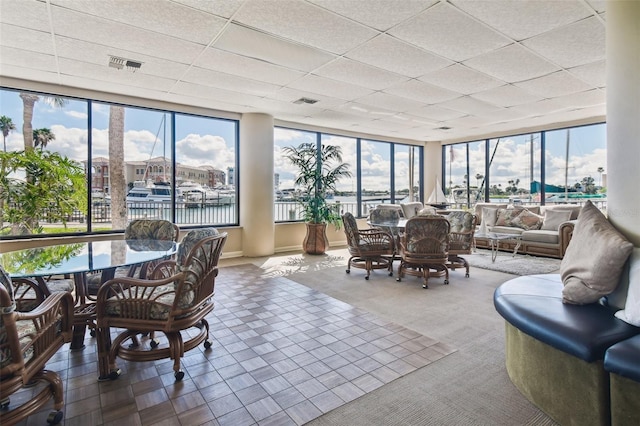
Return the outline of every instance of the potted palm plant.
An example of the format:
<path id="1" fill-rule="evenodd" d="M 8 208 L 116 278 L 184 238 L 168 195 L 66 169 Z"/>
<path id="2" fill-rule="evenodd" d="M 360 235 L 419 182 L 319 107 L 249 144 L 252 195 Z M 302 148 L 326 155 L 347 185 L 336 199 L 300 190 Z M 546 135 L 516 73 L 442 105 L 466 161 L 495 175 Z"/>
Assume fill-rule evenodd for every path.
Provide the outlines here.
<path id="1" fill-rule="evenodd" d="M 338 230 L 341 224 L 341 217 L 337 204 L 328 204 L 327 195 L 336 191 L 336 184 L 342 178 L 352 177 L 348 164 L 342 162 L 341 147 L 332 145 L 322 145 L 320 149 L 313 143 L 303 143 L 296 147 L 285 147 L 283 150 L 288 161 L 299 169 L 295 181 L 295 185 L 303 189 L 304 195 L 299 201 L 302 207 L 303 217 L 306 223 L 306 234 L 303 244 L 303 252 L 310 254 L 324 254 L 329 244 L 326 234 L 327 224 L 333 224 Z"/>

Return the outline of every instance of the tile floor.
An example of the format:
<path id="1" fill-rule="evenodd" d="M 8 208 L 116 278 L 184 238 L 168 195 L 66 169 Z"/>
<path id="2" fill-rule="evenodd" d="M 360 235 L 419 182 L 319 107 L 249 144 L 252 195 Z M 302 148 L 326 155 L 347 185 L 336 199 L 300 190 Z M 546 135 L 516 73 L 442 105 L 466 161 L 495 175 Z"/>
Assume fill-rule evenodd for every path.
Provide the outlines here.
<path id="1" fill-rule="evenodd" d="M 247 264 L 222 268 L 216 283 L 216 306 L 209 318 L 214 347 L 207 351 L 201 346 L 186 353 L 182 365 L 186 375 L 181 382 L 175 382 L 170 360 L 140 363 L 117 362 L 123 373 L 118 380 L 98 383 L 95 342 L 87 334 L 86 349 L 71 353 L 66 344 L 47 367 L 60 373 L 64 381 L 66 400 L 64 424 L 69 425 L 239 425 L 301 425 L 337 407 L 453 352 L 451 347 L 318 292 L 284 277 L 265 277 L 259 267 Z M 44 424 L 48 410 L 30 417 L 23 425 Z M 20 395 L 11 399 L 18 404 Z M 29 397 L 27 390 L 21 398 Z"/>

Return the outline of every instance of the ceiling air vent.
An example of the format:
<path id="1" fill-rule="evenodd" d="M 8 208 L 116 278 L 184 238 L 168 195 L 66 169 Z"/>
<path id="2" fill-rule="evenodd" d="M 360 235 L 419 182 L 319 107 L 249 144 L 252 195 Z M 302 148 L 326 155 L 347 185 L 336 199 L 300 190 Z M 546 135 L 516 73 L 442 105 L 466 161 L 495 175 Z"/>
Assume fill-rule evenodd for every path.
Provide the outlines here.
<path id="1" fill-rule="evenodd" d="M 441 126 L 443 127 L 439 127 L 434 130 L 451 130 L 451 127 L 445 126 Z"/>
<path id="2" fill-rule="evenodd" d="M 314 99 L 308 98 L 303 97 L 299 99 L 292 102 L 296 104 L 314 104 L 318 102 L 319 101 Z"/>
<path id="3" fill-rule="evenodd" d="M 121 70 L 126 67 L 126 69 L 130 71 L 135 72 L 141 68 L 142 63 L 138 61 L 127 59 L 120 57 L 114 56 L 110 56 L 109 61 L 109 67 L 115 68 Z"/>

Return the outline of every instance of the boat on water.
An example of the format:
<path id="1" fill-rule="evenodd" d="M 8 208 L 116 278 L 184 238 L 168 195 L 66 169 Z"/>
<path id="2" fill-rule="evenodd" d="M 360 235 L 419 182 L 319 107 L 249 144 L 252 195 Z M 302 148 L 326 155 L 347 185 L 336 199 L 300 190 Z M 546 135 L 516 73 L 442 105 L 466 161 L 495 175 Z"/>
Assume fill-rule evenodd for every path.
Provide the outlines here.
<path id="1" fill-rule="evenodd" d="M 171 203 L 172 191 L 170 183 L 166 182 L 134 181 L 133 186 L 127 194 L 126 199 L 127 204 L 131 206 L 132 205 L 143 203 Z M 176 192 L 176 201 L 182 201 L 182 194 L 179 188 Z"/>
<path id="2" fill-rule="evenodd" d="M 448 207 L 449 203 L 442 189 L 439 179 L 436 179 L 436 184 L 432 192 L 428 198 L 425 204 L 430 205 L 436 208 L 442 209 L 446 209 Z"/>
<path id="3" fill-rule="evenodd" d="M 225 187 L 213 188 L 193 182 L 189 181 L 181 183 L 178 187 L 183 197 L 186 207 L 201 207 L 223 205 L 230 205 L 235 203 L 235 190 Z"/>

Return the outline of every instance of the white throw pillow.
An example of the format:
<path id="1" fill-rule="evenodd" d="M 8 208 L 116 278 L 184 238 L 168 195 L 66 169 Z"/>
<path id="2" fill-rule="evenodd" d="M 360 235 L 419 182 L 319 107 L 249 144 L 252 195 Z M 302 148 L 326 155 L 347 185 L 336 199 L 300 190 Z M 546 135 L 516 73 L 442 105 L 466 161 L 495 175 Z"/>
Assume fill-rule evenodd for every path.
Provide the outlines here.
<path id="1" fill-rule="evenodd" d="M 615 316 L 620 319 L 628 323 L 637 327 L 640 327 L 640 248 L 634 248 L 629 261 L 629 286 L 624 310 L 616 312 Z"/>
<path id="2" fill-rule="evenodd" d="M 543 230 L 549 230 L 558 231 L 560 224 L 570 220 L 571 214 L 572 212 L 569 210 L 557 210 L 551 209 L 545 211 L 544 217 L 542 225 L 540 229 Z"/>

